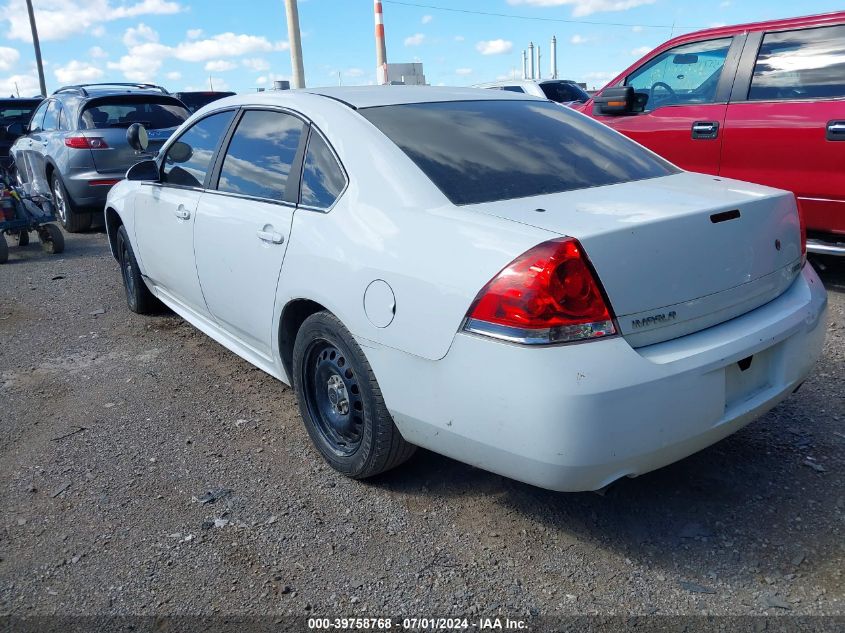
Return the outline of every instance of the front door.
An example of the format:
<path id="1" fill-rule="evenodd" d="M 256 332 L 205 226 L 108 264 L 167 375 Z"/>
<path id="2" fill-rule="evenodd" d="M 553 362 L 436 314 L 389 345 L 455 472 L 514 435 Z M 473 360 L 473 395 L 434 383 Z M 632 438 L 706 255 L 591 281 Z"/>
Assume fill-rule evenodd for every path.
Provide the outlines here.
<path id="1" fill-rule="evenodd" d="M 173 143 L 169 145 L 161 164 L 161 182 L 143 184 L 135 206 L 135 241 L 137 253 L 146 275 L 158 289 L 171 299 L 200 314 L 207 312 L 196 271 L 194 256 L 194 227 L 196 210 L 210 172 L 217 149 L 234 117 L 234 111 L 230 110 L 211 115 L 202 119 L 186 131 Z"/>
<path id="2" fill-rule="evenodd" d="M 752 55 L 743 55 L 748 71 L 737 75 L 746 78 L 742 84 L 738 81 L 727 112 L 721 175 L 793 191 L 799 199 L 808 230 L 829 234 L 845 235 L 845 25 L 766 33 L 748 41 Z"/>
<path id="3" fill-rule="evenodd" d="M 195 234 L 195 249 L 198 275 L 209 311 L 224 330 L 267 360 L 272 359 L 273 317 L 277 286 L 288 242 L 298 194 L 301 154 L 307 128 L 302 119 L 284 111 L 255 109 L 243 111 L 220 166 L 217 180 L 203 196 L 198 207 Z"/>
<path id="4" fill-rule="evenodd" d="M 627 76 L 624 85 L 634 86 L 635 91 L 646 98 L 644 111 L 630 116 L 596 116 L 599 120 L 643 145 L 686 170 L 712 174 L 718 174 L 727 98 L 732 78 L 730 72 L 724 72 L 734 38 L 729 37 L 682 45 L 657 54 Z"/>

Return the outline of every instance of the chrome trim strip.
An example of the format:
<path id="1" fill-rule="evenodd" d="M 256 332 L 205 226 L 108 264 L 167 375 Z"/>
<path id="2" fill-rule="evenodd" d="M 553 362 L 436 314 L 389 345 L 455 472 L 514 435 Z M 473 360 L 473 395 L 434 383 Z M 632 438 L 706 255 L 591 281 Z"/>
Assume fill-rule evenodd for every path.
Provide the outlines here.
<path id="1" fill-rule="evenodd" d="M 503 341 L 525 345 L 557 345 L 583 342 L 617 335 L 618 331 L 613 321 L 604 321 L 571 326 L 562 326 L 553 328 L 533 329 L 525 329 L 501 325 L 471 318 L 467 318 L 462 328 L 463 331 L 488 337 Z M 594 331 L 603 332 L 596 334 L 590 334 Z"/>

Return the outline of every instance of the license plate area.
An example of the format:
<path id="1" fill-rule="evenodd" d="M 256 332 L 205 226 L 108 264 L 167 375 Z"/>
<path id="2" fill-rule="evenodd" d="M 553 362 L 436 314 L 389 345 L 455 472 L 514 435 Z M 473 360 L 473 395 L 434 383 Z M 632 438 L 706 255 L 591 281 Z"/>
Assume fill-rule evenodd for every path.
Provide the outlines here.
<path id="1" fill-rule="evenodd" d="M 772 362 L 775 355 L 775 348 L 768 348 L 757 353 L 752 356 L 733 363 L 725 368 L 725 407 L 726 411 L 751 399 L 772 386 Z"/>

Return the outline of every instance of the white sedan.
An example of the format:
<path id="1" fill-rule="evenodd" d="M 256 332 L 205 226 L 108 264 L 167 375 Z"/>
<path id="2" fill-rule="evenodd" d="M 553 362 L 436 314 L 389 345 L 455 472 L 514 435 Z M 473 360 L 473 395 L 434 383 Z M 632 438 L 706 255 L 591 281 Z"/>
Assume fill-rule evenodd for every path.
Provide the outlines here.
<path id="1" fill-rule="evenodd" d="M 164 304 L 224 346 L 295 389 L 306 428 L 319 452 L 334 468 L 354 478 L 372 476 L 402 463 L 419 446 L 518 480 L 556 490 L 589 490 L 661 467 L 718 441 L 771 409 L 799 387 L 820 354 L 825 334 L 826 292 L 804 254 L 802 224 L 791 192 L 682 171 L 600 123 L 547 101 L 503 91 L 394 86 L 270 92 L 226 98 L 201 109 L 176 132 L 154 161 L 139 162 L 109 194 L 105 215 L 112 252 L 120 263 L 130 309 L 143 314 Z M 137 148 L 143 146 L 143 129 L 133 128 Z"/>

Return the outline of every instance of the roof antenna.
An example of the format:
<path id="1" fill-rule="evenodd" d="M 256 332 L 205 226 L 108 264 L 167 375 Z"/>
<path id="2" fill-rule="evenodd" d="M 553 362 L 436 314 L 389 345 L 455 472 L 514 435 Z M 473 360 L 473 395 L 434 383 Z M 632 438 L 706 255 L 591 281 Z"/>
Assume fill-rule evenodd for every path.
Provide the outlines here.
<path id="1" fill-rule="evenodd" d="M 214 90 L 213 86 L 212 79 L 211 75 L 209 75 L 209 81 L 210 91 L 213 92 Z"/>

